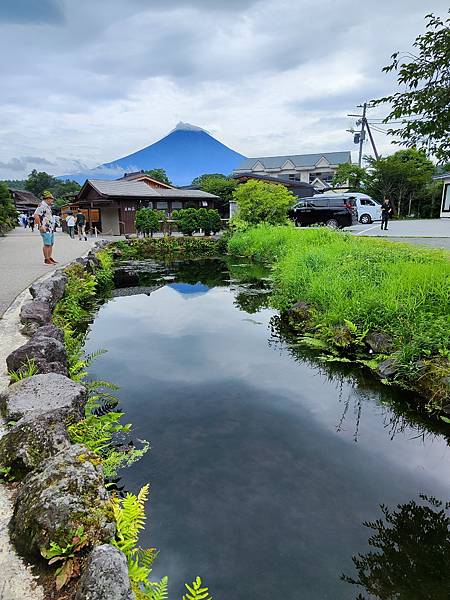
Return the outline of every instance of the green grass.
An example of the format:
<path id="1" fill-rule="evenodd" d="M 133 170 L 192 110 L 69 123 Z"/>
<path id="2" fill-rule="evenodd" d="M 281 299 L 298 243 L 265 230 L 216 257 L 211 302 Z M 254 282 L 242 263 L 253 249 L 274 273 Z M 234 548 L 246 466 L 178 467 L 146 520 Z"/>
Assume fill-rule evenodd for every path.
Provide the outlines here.
<path id="1" fill-rule="evenodd" d="M 272 263 L 275 289 L 272 299 L 273 306 L 283 311 L 299 300 L 307 302 L 313 309 L 315 330 L 330 338 L 330 331 L 348 321 L 357 325 L 358 329 L 387 332 L 392 336 L 396 350 L 396 356 L 404 375 L 412 377 L 417 368 L 416 361 L 434 356 L 448 359 L 450 352 L 450 268 L 449 253 L 441 250 L 415 247 L 405 244 L 357 237 L 323 228 L 306 230 L 284 227 L 261 226 L 232 236 L 227 247 L 232 254 Z"/>

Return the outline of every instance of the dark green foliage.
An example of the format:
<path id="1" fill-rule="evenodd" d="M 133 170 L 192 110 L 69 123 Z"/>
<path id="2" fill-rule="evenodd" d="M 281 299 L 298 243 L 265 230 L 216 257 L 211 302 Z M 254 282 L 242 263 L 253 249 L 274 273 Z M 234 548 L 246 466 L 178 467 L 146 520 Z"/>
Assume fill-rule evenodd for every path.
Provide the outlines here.
<path id="1" fill-rule="evenodd" d="M 162 238 L 153 238 L 135 239 L 116 242 L 113 246 L 121 251 L 122 258 L 127 259 L 155 258 L 156 259 L 169 260 L 179 258 L 189 259 L 213 257 L 219 255 L 219 243 L 208 238 L 198 237 L 166 237 Z"/>
<path id="2" fill-rule="evenodd" d="M 50 190 L 55 198 L 55 205 L 62 205 L 67 202 L 67 195 L 74 194 L 78 192 L 82 187 L 76 182 L 71 180 L 62 181 L 51 175 L 45 172 L 38 172 L 35 168 L 29 175 L 24 184 L 25 189 L 34 193 L 37 197 L 41 197 L 44 190 Z"/>
<path id="3" fill-rule="evenodd" d="M 369 169 L 365 181 L 365 190 L 372 198 L 382 201 L 384 197 L 390 198 L 394 205 L 398 215 L 417 214 L 422 200 L 426 195 L 428 187 L 432 184 L 432 178 L 435 168 L 432 162 L 426 157 L 425 153 L 414 148 L 401 150 L 389 156 L 376 159 L 369 157 L 367 159 Z"/>
<path id="4" fill-rule="evenodd" d="M 152 178 L 156 180 L 166 184 L 171 185 L 171 182 L 167 175 L 166 170 L 163 168 L 156 168 L 154 169 L 144 170 L 144 173 L 148 175 Z"/>
<path id="5" fill-rule="evenodd" d="M 216 209 L 208 209 L 202 208 L 198 210 L 198 221 L 199 227 L 203 230 L 205 235 L 216 234 L 221 228 L 221 221 L 219 213 Z"/>
<path id="6" fill-rule="evenodd" d="M 377 100 L 376 104 L 388 102 L 392 108 L 384 121 L 388 124 L 393 123 L 389 133 L 401 139 L 397 143 L 409 147 L 415 146 L 423 148 L 430 154 L 434 155 L 439 162 L 448 162 L 450 158 L 450 104 L 449 100 L 450 86 L 450 18 L 444 19 L 428 13 L 426 27 L 428 31 L 415 39 L 413 54 L 396 52 L 392 56 L 392 63 L 382 69 L 385 73 L 396 72 L 400 91 Z"/>
<path id="7" fill-rule="evenodd" d="M 192 185 L 197 186 L 202 190 L 217 196 L 225 203 L 229 202 L 233 197 L 233 192 L 237 186 L 237 181 L 230 177 L 228 177 L 222 174 L 205 174 L 196 178 L 192 181 Z"/>
<path id="8" fill-rule="evenodd" d="M 0 181 L 0 235 L 4 235 L 8 231 L 14 228 L 17 224 L 17 212 L 12 201 L 6 184 Z"/>
<path id="9" fill-rule="evenodd" d="M 200 228 L 198 210 L 194 208 L 188 208 L 184 209 L 178 210 L 173 211 L 172 215 L 172 219 L 176 222 L 178 230 L 185 235 L 192 236 L 194 232 L 198 231 Z"/>
<path id="10" fill-rule="evenodd" d="M 448 514 L 449 505 L 435 499 L 420 496 L 427 504 L 418 504 L 413 500 L 405 504 L 399 504 L 393 512 L 385 506 L 381 506 L 383 517 L 373 522 L 367 522 L 363 524 L 374 532 L 367 542 L 375 550 L 354 556 L 353 560 L 357 573 L 357 579 L 343 574 L 342 579 L 347 582 L 363 588 L 371 597 L 381 600 L 447 600 L 450 596 L 450 581 L 448 576 L 450 569 L 450 518 Z M 365 596 L 359 595 L 358 599 L 363 600 Z"/>
<path id="11" fill-rule="evenodd" d="M 347 163 L 342 163 L 337 168 L 333 177 L 333 186 L 349 187 L 349 191 L 360 192 L 363 186 L 367 173 L 365 169 L 355 164 Z"/>
<path id="12" fill-rule="evenodd" d="M 166 219 L 166 217 L 164 213 L 160 211 L 149 208 L 142 208 L 136 211 L 136 216 L 135 223 L 137 231 L 146 235 L 150 234 L 152 236 L 156 232 L 161 230 L 161 222 L 164 223 Z"/>

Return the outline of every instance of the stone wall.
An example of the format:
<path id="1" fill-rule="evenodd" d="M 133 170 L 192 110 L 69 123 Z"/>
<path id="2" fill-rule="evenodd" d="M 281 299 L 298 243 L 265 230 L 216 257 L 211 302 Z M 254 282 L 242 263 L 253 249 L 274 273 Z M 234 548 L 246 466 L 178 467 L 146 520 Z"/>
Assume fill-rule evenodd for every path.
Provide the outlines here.
<path id="1" fill-rule="evenodd" d="M 99 458 L 84 446 L 71 444 L 67 430 L 69 425 L 83 418 L 87 396 L 85 388 L 68 377 L 66 353 L 63 332 L 52 323 L 52 311 L 64 294 L 67 278 L 63 270 L 59 270 L 47 279 L 31 286 L 32 299 L 21 306 L 20 317 L 22 331 L 27 337 L 26 343 L 10 353 L 6 359 L 8 371 L 25 372 L 33 360 L 40 373 L 16 382 L 0 393 L 0 413 L 10 426 L 0 440 L 0 465 L 18 482 L 9 529 L 11 539 L 19 552 L 33 561 L 40 560 L 52 541 L 64 547 L 81 526 L 88 542 L 89 555 L 82 563 L 86 565 L 79 581 L 76 596 L 77 600 L 130 600 L 134 598 L 129 580 L 125 555 L 107 543 L 115 535 L 115 524 L 108 502 L 108 495 Z M 76 260 L 89 272 L 94 272 L 99 264 L 94 249 L 84 258 Z"/>

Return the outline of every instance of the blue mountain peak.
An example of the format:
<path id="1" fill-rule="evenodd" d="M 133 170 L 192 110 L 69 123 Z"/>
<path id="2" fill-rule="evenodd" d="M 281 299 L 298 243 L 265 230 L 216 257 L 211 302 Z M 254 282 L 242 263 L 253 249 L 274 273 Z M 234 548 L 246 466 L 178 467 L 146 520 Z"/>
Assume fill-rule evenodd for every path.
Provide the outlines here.
<path id="1" fill-rule="evenodd" d="M 164 168 L 174 185 L 188 185 L 196 177 L 205 173 L 218 173 L 229 174 L 245 157 L 221 143 L 202 128 L 188 123 L 180 122 L 169 134 L 152 144 L 136 152 L 84 172 L 60 177 L 66 179 L 73 179 L 81 183 L 86 179 L 116 179 L 126 173 L 157 168 Z"/>

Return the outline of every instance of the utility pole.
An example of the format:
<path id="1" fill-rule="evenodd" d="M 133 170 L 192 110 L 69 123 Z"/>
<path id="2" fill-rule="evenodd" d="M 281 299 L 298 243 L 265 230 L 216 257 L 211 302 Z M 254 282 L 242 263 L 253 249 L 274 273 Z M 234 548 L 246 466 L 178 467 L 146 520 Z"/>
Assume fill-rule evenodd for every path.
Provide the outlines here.
<path id="1" fill-rule="evenodd" d="M 362 158 L 363 144 L 365 136 L 366 114 L 367 107 L 367 103 L 365 102 L 362 106 L 363 110 L 361 125 L 361 129 L 359 143 L 359 147 L 358 166 L 361 167 L 362 163 Z M 361 107 L 361 105 L 358 105 L 358 107 Z"/>
<path id="2" fill-rule="evenodd" d="M 367 129 L 371 143 L 374 153 L 376 160 L 380 159 L 379 158 L 379 155 L 377 151 L 377 150 L 371 130 L 368 122 L 366 118 L 366 123 Z"/>
<path id="3" fill-rule="evenodd" d="M 365 131 L 366 127 L 370 140 L 375 157 L 378 161 L 379 156 L 371 130 L 366 116 L 367 108 L 372 107 L 365 102 L 363 105 L 358 105 L 358 107 L 363 109 L 363 115 L 352 114 L 348 114 L 347 116 L 356 117 L 358 118 L 357 125 L 361 125 L 361 129 L 359 132 L 355 132 L 353 128 L 346 130 L 355 135 L 354 136 L 354 142 L 359 145 L 359 149 L 358 166 L 361 167 L 362 163 L 362 158 L 363 144 L 365 140 Z"/>

